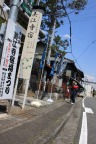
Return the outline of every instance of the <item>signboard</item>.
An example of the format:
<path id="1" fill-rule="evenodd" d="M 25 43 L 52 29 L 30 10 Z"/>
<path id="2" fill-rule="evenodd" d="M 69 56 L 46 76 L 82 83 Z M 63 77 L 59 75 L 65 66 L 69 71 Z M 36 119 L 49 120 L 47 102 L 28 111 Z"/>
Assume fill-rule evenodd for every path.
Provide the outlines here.
<path id="1" fill-rule="evenodd" d="M 71 77 L 71 70 L 66 70 L 66 76 Z"/>
<path id="2" fill-rule="evenodd" d="M 24 11 L 30 16 L 31 16 L 33 4 L 34 2 L 34 0 L 23 0 L 23 2 L 21 6 Z"/>
<path id="3" fill-rule="evenodd" d="M 0 72 L 0 99 L 11 99 L 13 94 L 14 83 L 15 79 L 16 70 L 18 57 L 20 45 L 21 35 L 21 31 L 12 20 L 9 19 L 8 21 L 6 33 L 5 38 L 3 50 L 1 61 Z"/>
<path id="4" fill-rule="evenodd" d="M 30 77 L 32 66 L 35 53 L 37 42 L 40 28 L 41 22 L 43 11 L 42 9 L 33 9 L 31 17 L 30 17 L 28 26 L 25 39 L 23 50 L 21 58 L 19 72 L 19 76 L 17 77 L 22 78 L 28 80 L 30 79 Z"/>

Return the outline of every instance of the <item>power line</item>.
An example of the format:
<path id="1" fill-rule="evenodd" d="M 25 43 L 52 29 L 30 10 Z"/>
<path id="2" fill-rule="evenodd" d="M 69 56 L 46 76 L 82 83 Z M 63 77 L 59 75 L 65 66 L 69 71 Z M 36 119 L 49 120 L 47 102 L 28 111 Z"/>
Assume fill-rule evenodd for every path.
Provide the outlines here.
<path id="1" fill-rule="evenodd" d="M 74 55 L 73 54 L 72 52 L 71 54 L 73 57 L 78 66 L 79 66 L 80 70 L 82 70 L 82 69 L 79 64 Z M 79 68 L 78 70 L 77 68 L 78 74 L 80 74 Z"/>
<path id="2" fill-rule="evenodd" d="M 96 16 L 95 15 L 91 16 L 93 15 L 87 17 L 83 17 L 81 16 L 80 18 L 80 15 L 78 20 L 72 20 L 71 18 L 71 22 L 76 21 L 76 22 L 80 20 L 81 22 L 83 19 L 83 23 L 85 20 L 88 20 L 92 18 L 96 18 Z M 91 7 L 90 7 L 83 10 L 82 12 L 84 12 L 88 9 L 91 8 L 96 7 L 96 5 Z M 83 13 L 84 15 L 82 16 L 87 16 Z M 73 10 L 72 14 L 74 12 Z M 68 14 L 70 14 L 69 12 Z M 65 6 L 64 5 L 64 7 L 65 7 Z M 81 12 L 81 14 L 82 14 L 82 13 Z"/>
<path id="3" fill-rule="evenodd" d="M 93 8 L 94 7 L 96 7 L 96 5 L 89 7 L 83 10 L 86 11 Z"/>
<path id="4" fill-rule="evenodd" d="M 91 45 L 95 43 L 96 41 L 95 39 L 94 41 L 92 41 L 82 53 L 78 56 L 76 60 L 77 60 L 89 49 Z"/>
<path id="5" fill-rule="evenodd" d="M 93 19 L 94 21 L 96 18 L 96 16 L 92 17 L 86 18 L 83 18 L 79 20 L 71 20 L 71 23 L 75 23 L 88 21 Z M 68 22 L 65 22 L 65 24 L 68 24 Z"/>
<path id="6" fill-rule="evenodd" d="M 82 20 L 85 19 L 83 20 L 91 18 L 96 18 L 96 15 L 92 15 L 90 16 L 80 17 L 77 19 L 73 19 L 73 21 L 80 20 Z"/>
<path id="7" fill-rule="evenodd" d="M 87 11 L 87 9 L 85 9 L 81 12 L 84 12 L 79 14 L 84 15 L 90 15 L 85 13 L 90 11 Z M 77 11 L 75 10 L 71 11 L 66 14 L 70 15 L 68 14 L 73 14 Z M 90 8 L 96 7 L 96 5 L 92 7 Z M 94 12 L 91 13 L 94 14 Z M 76 15 L 78 15 L 77 13 Z M 95 9 L 94 8 L 94 10 L 95 10 Z M 79 13 L 79 12 L 78 11 L 78 13 Z"/>
<path id="8" fill-rule="evenodd" d="M 82 69 L 78 62 L 72 52 L 71 54 L 73 57 L 75 61 L 81 70 L 82 70 Z"/>
<path id="9" fill-rule="evenodd" d="M 96 42 L 96 40 L 95 40 L 90 43 L 92 44 L 89 44 L 87 48 L 82 52 L 76 60 L 75 55 L 74 57 L 73 53 L 71 53 L 75 61 L 78 65 L 81 70 L 82 70 L 82 69 L 79 64 L 77 60 L 81 57 L 80 56 L 82 56 L 85 51 L 94 43 Z"/>
<path id="10" fill-rule="evenodd" d="M 92 19 L 93 18 L 84 20 L 76 21 L 71 21 L 71 23 L 81 23 L 86 22 L 92 20 L 90 21 L 95 20 L 96 20 L 96 18 Z M 68 24 L 68 22 L 63 23 L 66 24 Z"/>
<path id="11" fill-rule="evenodd" d="M 71 52 L 70 52 L 73 57 L 75 61 L 78 65 L 81 70 L 82 70 L 79 64 L 74 56 L 72 52 L 72 48 L 71 37 L 71 33 L 72 35 L 71 30 L 71 21 L 65 7 L 63 3 L 63 0 L 61 0 L 61 2 L 65 11 L 69 21 L 70 27 L 70 40 Z M 78 71 L 79 71 L 79 70 L 78 69 Z"/>

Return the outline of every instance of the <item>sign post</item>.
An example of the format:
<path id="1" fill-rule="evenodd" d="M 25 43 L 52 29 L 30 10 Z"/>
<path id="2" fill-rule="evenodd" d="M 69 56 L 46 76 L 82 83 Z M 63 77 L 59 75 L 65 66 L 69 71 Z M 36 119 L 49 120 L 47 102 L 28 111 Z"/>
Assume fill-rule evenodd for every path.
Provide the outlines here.
<path id="1" fill-rule="evenodd" d="M 21 37 L 21 31 L 11 19 L 9 19 L 7 24 L 7 28 L 6 31 L 4 44 L 2 56 L 1 61 L 0 74 L 1 72 L 0 77 L 0 99 L 12 99 L 13 93 L 14 84 L 15 80 L 16 70 L 18 57 L 20 45 Z"/>
<path id="2" fill-rule="evenodd" d="M 33 9 L 31 16 L 29 19 L 28 27 L 27 30 L 25 40 L 22 54 L 19 68 L 18 78 L 21 78 L 26 80 L 27 81 L 25 91 L 24 97 L 23 104 L 22 108 L 24 108 L 25 104 L 25 102 L 27 94 L 29 82 L 31 71 L 33 63 L 35 53 L 38 37 L 40 28 L 42 17 L 43 12 L 42 8 L 38 7 L 40 6 L 35 6 Z M 14 93 L 14 99 L 16 94 L 17 93 Z M 11 104 L 14 105 L 14 103 Z"/>

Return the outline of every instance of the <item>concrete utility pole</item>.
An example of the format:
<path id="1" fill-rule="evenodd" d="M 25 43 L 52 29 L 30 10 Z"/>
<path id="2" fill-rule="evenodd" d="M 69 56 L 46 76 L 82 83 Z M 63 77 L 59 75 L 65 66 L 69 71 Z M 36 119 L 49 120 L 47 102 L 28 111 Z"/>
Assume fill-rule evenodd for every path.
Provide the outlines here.
<path id="1" fill-rule="evenodd" d="M 20 0 L 12 0 L 11 3 L 10 11 L 9 15 L 9 19 L 14 20 L 12 21 L 16 22 L 19 9 Z"/>

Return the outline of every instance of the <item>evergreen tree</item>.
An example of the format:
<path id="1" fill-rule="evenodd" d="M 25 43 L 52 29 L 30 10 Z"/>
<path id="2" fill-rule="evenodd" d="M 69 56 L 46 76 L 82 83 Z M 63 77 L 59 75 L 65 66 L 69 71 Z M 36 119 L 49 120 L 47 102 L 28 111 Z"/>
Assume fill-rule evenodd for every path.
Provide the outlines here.
<path id="1" fill-rule="evenodd" d="M 64 55 L 67 53 L 63 50 L 66 50 L 69 45 L 69 41 L 66 39 L 67 40 L 62 40 L 60 36 L 58 35 L 56 36 L 55 36 L 53 44 L 51 47 L 52 51 L 52 55 L 53 55 L 55 51 L 59 51 L 58 52 L 63 54 Z M 61 49 L 61 50 L 60 51 L 60 49 Z"/>
<path id="2" fill-rule="evenodd" d="M 75 13 L 76 11 L 76 13 L 80 11 L 81 9 L 82 11 L 87 3 L 87 0 L 41 0 L 40 5 L 44 7 L 46 10 L 44 14 L 42 22 L 42 27 L 41 25 L 42 29 L 43 29 L 47 31 L 48 31 L 50 37 L 49 38 L 49 48 L 52 48 L 53 51 L 53 49 L 56 50 L 58 49 L 59 51 L 59 45 L 61 48 L 61 42 L 62 41 L 62 46 L 63 48 L 69 46 L 69 45 L 70 44 L 66 45 L 66 41 L 68 44 L 68 40 L 62 40 L 61 39 L 59 35 L 59 38 L 58 36 L 55 38 L 53 39 L 55 40 L 52 47 L 52 43 L 51 45 L 50 41 L 53 30 L 53 28 L 56 21 L 56 24 L 55 29 L 60 27 L 63 23 L 64 25 L 64 17 L 67 16 L 66 10 L 68 9 L 68 11 L 70 14 L 71 12 L 69 12 L 71 10 L 72 11 L 73 9 Z M 57 46 L 56 42 L 57 38 L 60 44 Z"/>

